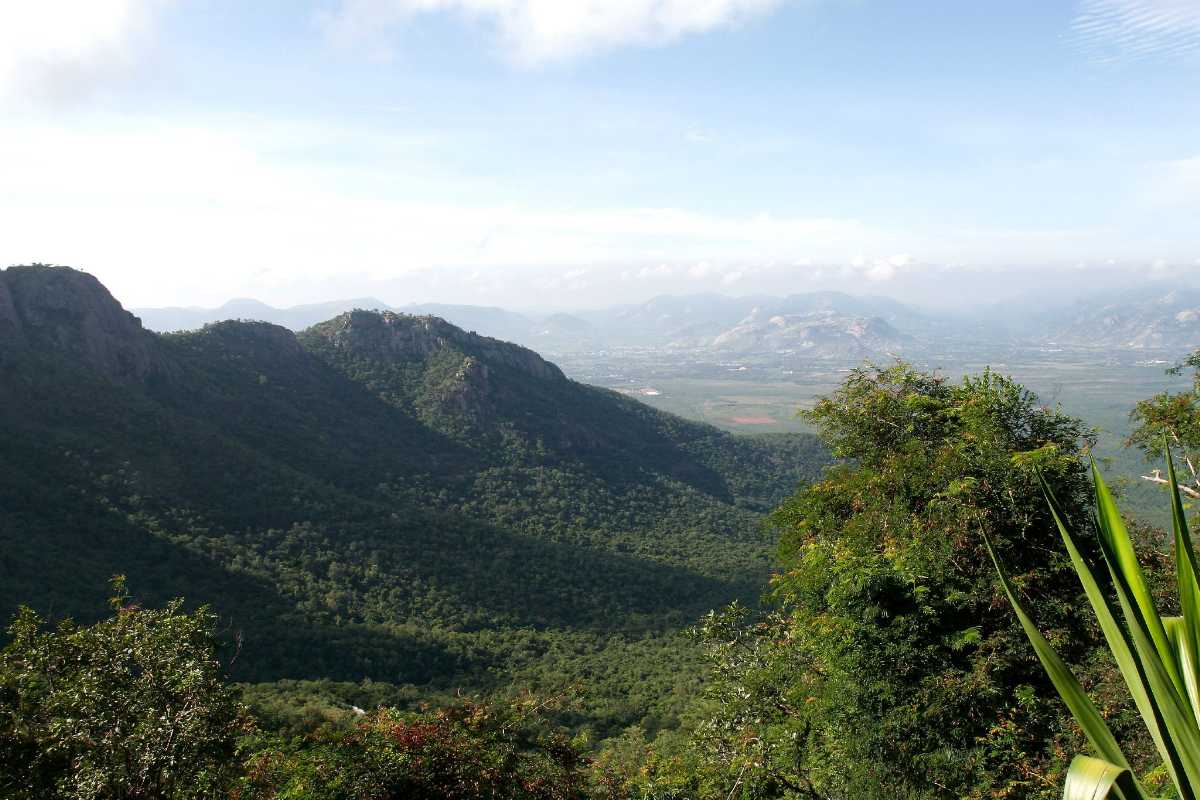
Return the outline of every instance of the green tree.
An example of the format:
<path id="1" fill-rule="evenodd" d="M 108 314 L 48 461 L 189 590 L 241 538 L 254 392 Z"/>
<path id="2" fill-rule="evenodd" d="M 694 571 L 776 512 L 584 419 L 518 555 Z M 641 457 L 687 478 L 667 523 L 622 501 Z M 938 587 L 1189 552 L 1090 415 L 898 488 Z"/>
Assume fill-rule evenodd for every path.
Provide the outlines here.
<path id="1" fill-rule="evenodd" d="M 1191 391 L 1175 392 L 1164 391 L 1138 403 L 1130 414 L 1136 426 L 1126 443 L 1141 451 L 1150 459 L 1157 460 L 1161 458 L 1164 440 L 1180 458 L 1187 471 L 1179 476 L 1181 493 L 1193 499 L 1200 498 L 1200 395 L 1200 349 L 1167 372 L 1178 375 L 1189 369 L 1193 371 L 1193 387 Z M 1166 485 L 1166 479 L 1158 469 L 1148 479 Z"/>
<path id="2" fill-rule="evenodd" d="M 1046 405 L 1009 379 L 990 372 L 957 383 L 898 364 L 888 368 L 860 367 L 807 415 L 841 463 L 781 506 L 772 517 L 781 534 L 781 570 L 773 580 L 768 614 L 747 621 L 737 609 L 710 616 L 699 628 L 715 667 L 709 693 L 712 712 L 696 737 L 713 770 L 724 772 L 720 792 L 727 797 L 1036 797 L 1057 795 L 1064 762 L 1060 749 L 1076 735 L 998 592 L 979 532 L 987 532 L 1068 659 L 1089 660 L 1097 637 L 1081 618 L 1078 582 L 1061 550 L 1035 474 L 1038 468 L 1057 486 L 1068 519 L 1083 520 L 1090 493 L 1082 457 L 1092 440 L 1086 425 Z"/>
<path id="3" fill-rule="evenodd" d="M 68 798 L 82 800 L 209 798 L 231 784 L 237 773 L 236 742 L 247 720 L 233 690 L 222 682 L 223 669 L 215 654 L 214 616 L 203 607 L 188 614 L 178 599 L 159 609 L 142 609 L 125 595 L 123 578 L 114 580 L 113 616 L 88 627 L 66 620 L 50 630 L 33 610 L 22 607 L 8 630 L 11 640 L 0 654 L 0 796 L 16 798 Z"/>

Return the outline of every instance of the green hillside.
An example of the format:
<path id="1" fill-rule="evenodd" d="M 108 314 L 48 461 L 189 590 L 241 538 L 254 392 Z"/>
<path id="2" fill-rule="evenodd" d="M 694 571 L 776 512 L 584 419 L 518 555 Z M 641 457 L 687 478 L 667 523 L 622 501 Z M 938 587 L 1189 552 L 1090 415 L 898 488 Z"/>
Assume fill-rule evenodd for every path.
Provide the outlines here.
<path id="1" fill-rule="evenodd" d="M 679 648 L 673 633 L 729 599 L 757 597 L 767 570 L 770 543 L 759 517 L 816 472 L 827 456 L 809 436 L 738 437 L 663 413 L 613 393 L 574 382 L 530 350 L 460 330 L 437 318 L 353 311 L 297 334 L 263 322 L 221 322 L 187 334 L 147 333 L 92 277 L 66 268 L 16 267 L 0 273 L 0 607 L 11 612 L 22 602 L 55 616 L 98 617 L 109 575 L 126 573 L 135 592 L 151 604 L 179 595 L 214 606 L 230 639 L 241 640 L 233 677 L 248 681 L 321 678 L 451 687 L 500 685 L 519 673 L 533 680 L 577 680 L 595 666 L 602 686 L 630 666 L 628 684 L 689 679 L 657 659 L 662 650 Z M 615 698 L 631 688 L 603 687 Z"/>

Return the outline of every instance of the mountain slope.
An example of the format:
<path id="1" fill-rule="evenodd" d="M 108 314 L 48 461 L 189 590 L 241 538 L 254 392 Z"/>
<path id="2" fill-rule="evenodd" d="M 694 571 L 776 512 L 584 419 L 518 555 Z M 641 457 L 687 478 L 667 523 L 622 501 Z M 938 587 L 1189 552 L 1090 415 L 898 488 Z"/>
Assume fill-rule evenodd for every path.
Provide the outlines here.
<path id="1" fill-rule="evenodd" d="M 841 315 L 833 311 L 818 311 L 796 314 L 767 314 L 756 309 L 751 315 L 712 340 L 710 347 L 717 351 L 737 353 L 769 353 L 855 360 L 896 352 L 905 346 L 907 339 L 879 317 L 867 318 Z"/>
<path id="2" fill-rule="evenodd" d="M 1048 325 L 1047 337 L 1054 342 L 1073 346 L 1178 351 L 1185 352 L 1200 346 L 1200 290 L 1178 289 L 1160 290 L 1140 294 L 1124 293 L 1116 297 L 1102 297 L 1079 303 L 1054 315 L 1054 322 Z"/>
<path id="3" fill-rule="evenodd" d="M 755 597 L 765 573 L 767 544 L 758 517 L 826 458 L 809 436 L 741 438 L 661 413 L 613 393 L 575 383 L 529 349 L 465 332 L 437 318 L 357 311 L 344 314 L 300 334 L 266 323 L 224 322 L 193 332 L 163 336 L 147 332 L 91 277 L 68 269 L 37 267 L 0 271 L 0 371 L 0 422 L 8 434 L 0 450 L 0 605 L 11 610 L 19 601 L 56 614 L 94 615 L 106 576 L 122 571 L 150 602 L 177 594 L 214 604 L 231 630 L 246 632 L 236 668 L 242 678 L 323 677 L 411 682 L 480 682 L 539 662 L 539 655 L 570 641 L 592 653 L 617 652 L 630 637 L 662 636 L 733 597 Z"/>

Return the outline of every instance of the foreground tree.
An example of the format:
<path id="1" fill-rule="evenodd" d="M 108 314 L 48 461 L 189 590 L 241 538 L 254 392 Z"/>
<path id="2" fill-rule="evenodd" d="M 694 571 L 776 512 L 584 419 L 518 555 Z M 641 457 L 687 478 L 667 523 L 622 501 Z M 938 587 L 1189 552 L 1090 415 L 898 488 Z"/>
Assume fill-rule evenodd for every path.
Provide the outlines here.
<path id="1" fill-rule="evenodd" d="M 1041 403 L 1017 383 L 989 372 L 956 383 L 900 364 L 889 368 L 862 367 L 806 415 L 841 462 L 819 482 L 804 488 L 774 514 L 781 537 L 782 568 L 773 582 L 770 613 L 758 620 L 740 620 L 738 610 L 714 615 L 700 628 L 717 668 L 709 692 L 714 711 L 697 736 L 726 797 L 1054 797 L 1066 766 L 1063 751 L 1077 736 L 1000 594 L 980 534 L 986 532 L 1068 660 L 1090 660 L 1098 637 L 1082 616 L 1078 582 L 1061 548 L 1036 475 L 1039 470 L 1058 487 L 1064 515 L 1071 524 L 1084 520 L 1091 491 L 1082 457 L 1092 441 L 1085 424 Z"/>
<path id="2" fill-rule="evenodd" d="M 248 760 L 245 778 L 235 795 L 240 800 L 519 800 L 573 800 L 584 797 L 586 784 L 585 759 L 579 746 L 551 725 L 544 713 L 551 704 L 528 695 L 508 704 L 464 701 L 447 708 L 412 714 L 386 708 L 367 715 L 351 729 L 328 727 L 315 732 L 299 746 L 265 747 Z"/>
<path id="3" fill-rule="evenodd" d="M 1164 391 L 1138 403 L 1130 415 L 1136 426 L 1127 443 L 1143 452 L 1150 459 L 1160 459 L 1164 441 L 1181 461 L 1186 471 L 1179 478 L 1178 490 L 1190 499 L 1200 499 L 1200 349 L 1167 372 L 1178 375 L 1189 369 L 1193 372 L 1193 386 L 1191 391 L 1175 392 Z M 1165 485 L 1169 482 L 1160 470 L 1155 470 L 1146 480 Z"/>
<path id="4" fill-rule="evenodd" d="M 207 798 L 219 795 L 237 776 L 236 740 L 245 727 L 245 716 L 232 688 L 223 684 L 223 669 L 216 657 L 215 618 L 205 607 L 188 614 L 178 599 L 159 609 L 144 609 L 128 601 L 122 580 L 115 581 L 114 616 L 91 626 L 80 626 L 68 620 L 47 631 L 44 620 L 28 608 L 21 609 L 8 631 L 12 641 L 0 653 L 0 796 L 7 798 L 64 798 L 94 800 L 145 798 Z"/>

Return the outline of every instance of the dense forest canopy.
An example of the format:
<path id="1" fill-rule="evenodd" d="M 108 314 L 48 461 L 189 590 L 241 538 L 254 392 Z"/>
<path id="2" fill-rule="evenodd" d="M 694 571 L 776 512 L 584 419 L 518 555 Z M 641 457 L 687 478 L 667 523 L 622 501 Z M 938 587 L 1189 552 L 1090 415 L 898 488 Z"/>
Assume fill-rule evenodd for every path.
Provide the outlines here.
<path id="1" fill-rule="evenodd" d="M 583 668 L 605 673 L 592 715 L 605 733 L 674 712 L 637 699 L 650 686 L 668 696 L 695 678 L 665 663 L 681 646 L 677 633 L 707 610 L 738 597 L 753 601 L 768 571 L 770 543 L 760 517 L 828 459 L 811 435 L 738 437 L 650 409 L 621 395 L 575 383 L 530 350 L 462 331 L 436 318 L 353 311 L 297 335 L 266 323 L 226 321 L 192 333 L 162 336 L 144 331 L 91 276 L 64 268 L 26 267 L 0 271 L 6 334 L 0 341 L 0 420 L 7 437 L 0 454 L 0 607 L 12 610 L 23 602 L 47 614 L 93 620 L 103 612 L 101 589 L 112 574 L 129 574 L 140 599 L 156 605 L 178 595 L 213 605 L 227 637 L 243 641 L 232 675 L 240 680 L 315 679 L 486 687 L 524 671 L 532 683 L 561 683 Z"/>

